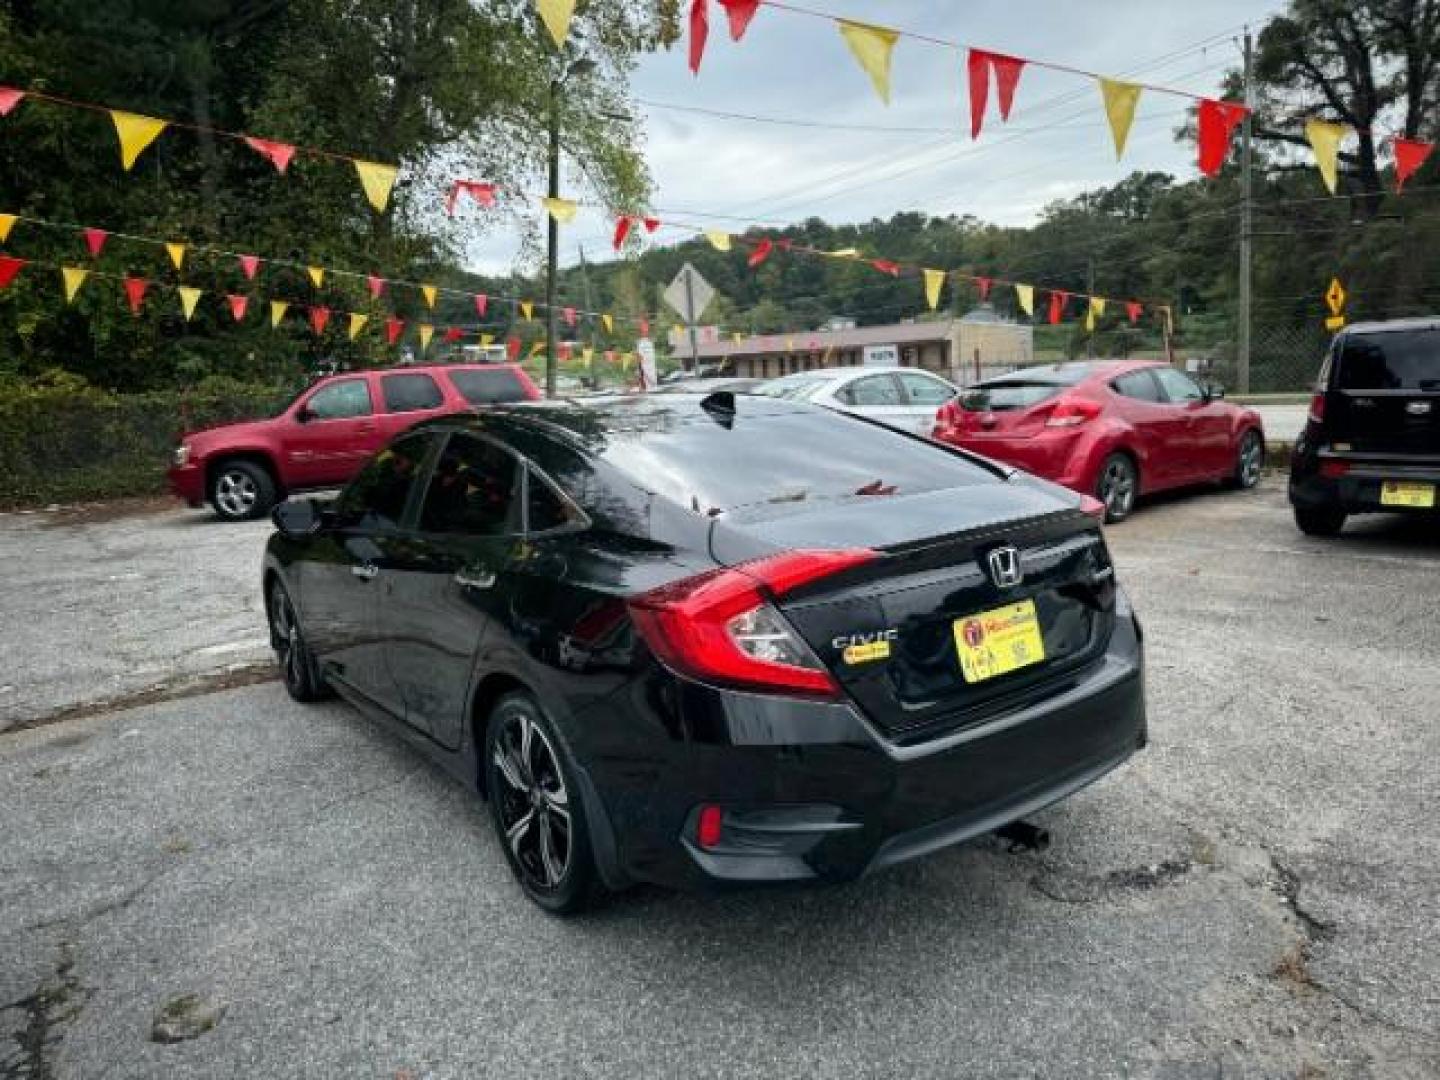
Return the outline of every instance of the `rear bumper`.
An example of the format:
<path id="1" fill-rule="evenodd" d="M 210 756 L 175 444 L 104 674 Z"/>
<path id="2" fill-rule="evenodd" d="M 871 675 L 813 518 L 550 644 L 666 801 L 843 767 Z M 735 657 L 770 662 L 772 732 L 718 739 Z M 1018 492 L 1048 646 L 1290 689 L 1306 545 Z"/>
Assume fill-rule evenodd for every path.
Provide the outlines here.
<path id="1" fill-rule="evenodd" d="M 1386 480 L 1433 484 L 1440 493 L 1440 460 L 1419 461 L 1394 458 L 1363 457 L 1297 449 L 1289 481 L 1289 497 L 1293 506 L 1306 509 L 1335 508 L 1350 513 L 1380 512 L 1397 513 L 1440 514 L 1440 497 L 1433 508 L 1415 508 L 1381 504 L 1381 487 Z M 1342 475 L 1328 476 L 1322 470 L 1342 467 L 1346 470 Z"/>
<path id="2" fill-rule="evenodd" d="M 673 694 L 679 715 L 670 718 L 691 734 L 689 740 L 640 759 L 633 741 L 623 754 L 615 744 L 583 753 L 619 862 L 607 879 L 650 881 L 682 888 L 851 879 L 983 834 L 1066 797 L 1118 766 L 1146 743 L 1143 660 L 1138 627 L 1127 608 L 1103 657 L 1050 698 L 913 746 L 885 739 L 849 704 L 806 703 L 717 690 L 675 680 L 644 695 L 650 703 Z M 696 840 L 700 805 L 717 804 L 724 811 L 720 843 L 703 850 Z"/>
<path id="3" fill-rule="evenodd" d="M 178 498 L 186 502 L 189 506 L 197 508 L 203 505 L 206 497 L 204 467 L 200 463 L 192 463 L 179 467 L 172 466 L 167 472 L 167 479 L 170 490 Z"/>
<path id="4" fill-rule="evenodd" d="M 1076 428 L 1045 429 L 1032 435 L 1011 437 L 992 437 L 937 428 L 935 437 L 941 441 L 1024 470 L 1073 490 L 1088 494 L 1093 492 L 1094 478 L 1089 454 L 1085 452 L 1085 434 Z"/>

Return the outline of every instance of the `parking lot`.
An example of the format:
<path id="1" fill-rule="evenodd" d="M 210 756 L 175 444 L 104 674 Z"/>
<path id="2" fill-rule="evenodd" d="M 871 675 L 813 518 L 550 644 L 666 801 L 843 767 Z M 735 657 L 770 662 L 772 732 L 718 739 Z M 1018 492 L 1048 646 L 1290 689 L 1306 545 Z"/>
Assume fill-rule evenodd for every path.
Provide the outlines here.
<path id="1" fill-rule="evenodd" d="M 1440 1073 L 1440 729 L 1440 534 L 1403 523 L 1359 520 L 1337 541 L 1308 540 L 1294 530 L 1278 476 L 1255 491 L 1166 498 L 1108 534 L 1146 631 L 1152 746 L 1113 776 L 1036 818 L 1055 838 L 1048 852 L 1012 852 L 991 838 L 839 888 L 695 897 L 638 888 L 579 921 L 550 919 L 522 898 L 477 802 L 389 735 L 340 704 L 300 708 L 271 680 L 204 693 L 206 680 L 243 681 L 266 650 L 255 575 L 265 525 L 228 527 L 180 510 L 101 520 L 33 515 L 0 518 L 6 597 L 0 703 L 0 899 L 0 1077 L 261 1076 L 880 1076 L 1432 1077 Z M 155 1011 L 189 993 L 214 1029 L 174 1045 L 150 1041 Z M 151 701 L 119 710 L 96 700 Z"/>

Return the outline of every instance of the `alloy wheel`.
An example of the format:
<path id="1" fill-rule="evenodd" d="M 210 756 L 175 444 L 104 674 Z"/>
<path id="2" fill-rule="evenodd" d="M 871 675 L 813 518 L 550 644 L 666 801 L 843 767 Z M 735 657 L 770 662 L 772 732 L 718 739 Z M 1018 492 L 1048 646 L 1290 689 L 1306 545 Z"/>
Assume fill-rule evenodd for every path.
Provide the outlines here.
<path id="1" fill-rule="evenodd" d="M 1245 488 L 1253 487 L 1258 481 L 1263 464 L 1263 445 L 1259 436 L 1255 431 L 1250 431 L 1243 437 L 1240 448 L 1238 476 L 1241 486 Z"/>
<path id="2" fill-rule="evenodd" d="M 571 859 L 573 831 L 570 801 L 556 752 L 545 733 L 524 712 L 512 712 L 502 718 L 501 727 L 493 744 L 493 763 L 502 789 L 494 792 L 502 834 L 516 862 L 529 882 L 540 890 L 554 890 L 565 877 Z"/>
<path id="3" fill-rule="evenodd" d="M 214 491 L 215 503 L 227 517 L 243 517 L 251 511 L 258 497 L 258 489 L 253 479 L 247 473 L 237 470 L 231 470 L 222 473 L 217 479 Z"/>
<path id="4" fill-rule="evenodd" d="M 1134 503 L 1136 480 L 1133 469 L 1125 459 L 1117 456 L 1112 458 L 1105 464 L 1098 488 L 1099 497 L 1106 507 L 1107 514 L 1113 521 L 1125 517 Z"/>
<path id="5" fill-rule="evenodd" d="M 272 592 L 271 612 L 272 636 L 285 681 L 291 689 L 303 686 L 305 673 L 302 667 L 305 661 L 295 614 L 288 597 L 283 588 L 277 585 Z"/>

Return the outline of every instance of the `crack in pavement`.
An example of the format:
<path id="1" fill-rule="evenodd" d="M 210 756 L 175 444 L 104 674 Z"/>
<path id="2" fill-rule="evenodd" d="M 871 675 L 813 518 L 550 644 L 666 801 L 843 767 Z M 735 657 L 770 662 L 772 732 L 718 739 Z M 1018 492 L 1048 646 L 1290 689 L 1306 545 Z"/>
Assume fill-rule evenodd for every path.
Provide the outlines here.
<path id="1" fill-rule="evenodd" d="M 23 1026 L 11 1037 L 17 1052 L 0 1058 L 0 1080 L 52 1080 L 55 1075 L 51 1055 L 62 1036 L 62 1027 L 76 1019 L 93 993 L 93 989 L 84 986 L 75 972 L 74 946 L 67 941 L 60 944 L 60 958 L 53 973 L 31 995 L 0 1007 L 0 1013 L 18 1011 L 23 1015 Z"/>

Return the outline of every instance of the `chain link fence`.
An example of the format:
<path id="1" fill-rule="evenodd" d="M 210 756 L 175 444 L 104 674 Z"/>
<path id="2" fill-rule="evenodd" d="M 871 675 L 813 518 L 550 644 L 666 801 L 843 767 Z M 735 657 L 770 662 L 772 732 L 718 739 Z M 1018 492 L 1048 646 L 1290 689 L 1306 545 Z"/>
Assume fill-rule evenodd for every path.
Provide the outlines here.
<path id="1" fill-rule="evenodd" d="M 1253 394 L 1310 392 L 1332 335 L 1317 320 L 1312 324 L 1256 324 L 1252 330 L 1249 392 Z M 1228 388 L 1238 389 L 1239 383 L 1236 367 L 1236 347 L 1232 339 L 1213 348 L 1210 366 L 1211 376 Z"/>

